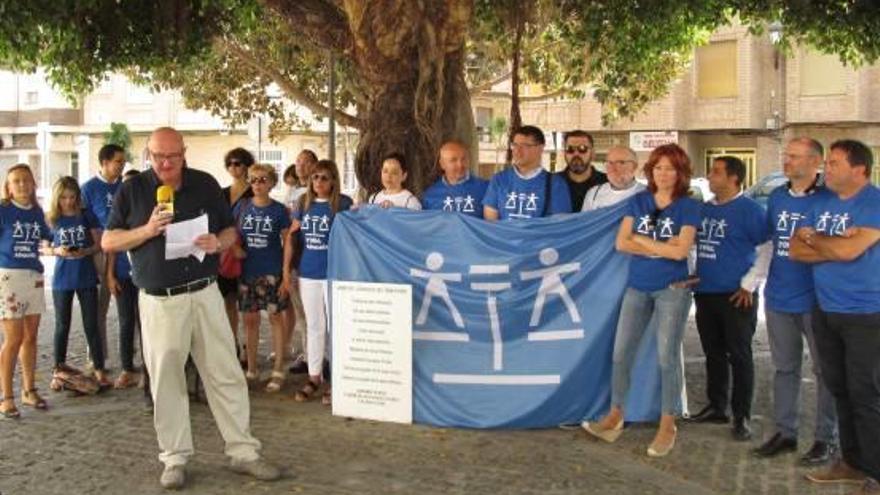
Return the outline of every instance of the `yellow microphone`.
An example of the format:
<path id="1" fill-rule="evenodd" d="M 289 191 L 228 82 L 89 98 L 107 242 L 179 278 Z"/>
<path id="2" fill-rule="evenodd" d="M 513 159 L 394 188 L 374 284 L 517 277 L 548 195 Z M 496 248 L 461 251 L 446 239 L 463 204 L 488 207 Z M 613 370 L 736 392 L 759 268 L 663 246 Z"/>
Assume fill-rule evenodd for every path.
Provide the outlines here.
<path id="1" fill-rule="evenodd" d="M 156 200 L 158 204 L 163 206 L 163 211 L 173 215 L 174 211 L 174 190 L 171 186 L 161 185 L 156 189 Z"/>

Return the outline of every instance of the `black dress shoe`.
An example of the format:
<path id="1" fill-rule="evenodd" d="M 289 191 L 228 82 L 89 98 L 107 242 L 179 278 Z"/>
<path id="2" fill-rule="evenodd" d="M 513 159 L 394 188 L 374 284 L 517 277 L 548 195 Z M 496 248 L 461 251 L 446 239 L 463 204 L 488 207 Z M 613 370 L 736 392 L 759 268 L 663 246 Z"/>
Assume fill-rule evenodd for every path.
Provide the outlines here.
<path id="1" fill-rule="evenodd" d="M 776 434 L 760 446 L 753 450 L 753 452 L 756 456 L 768 458 L 773 457 L 782 453 L 796 451 L 797 447 L 797 439 L 784 437 L 781 433 L 777 432 Z"/>
<path id="2" fill-rule="evenodd" d="M 732 434 L 734 439 L 738 441 L 747 441 L 751 439 L 752 435 L 751 429 L 747 418 L 735 418 L 733 423 L 733 427 Z"/>
<path id="3" fill-rule="evenodd" d="M 702 409 L 701 411 L 689 418 L 689 422 L 702 423 L 712 423 L 725 424 L 729 422 L 729 417 L 724 412 L 719 410 L 710 404 Z"/>
<path id="4" fill-rule="evenodd" d="M 831 460 L 836 450 L 834 444 L 820 441 L 815 441 L 811 448 L 806 453 L 801 456 L 800 461 L 801 465 L 810 466 L 814 466 L 824 464 Z"/>

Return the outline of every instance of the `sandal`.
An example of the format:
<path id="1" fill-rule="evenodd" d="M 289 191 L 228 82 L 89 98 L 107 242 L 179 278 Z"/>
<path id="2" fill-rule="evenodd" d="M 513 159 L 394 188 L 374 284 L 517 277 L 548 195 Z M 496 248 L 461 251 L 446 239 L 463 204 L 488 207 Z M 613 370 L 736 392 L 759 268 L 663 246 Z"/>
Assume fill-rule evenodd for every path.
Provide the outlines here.
<path id="1" fill-rule="evenodd" d="M 281 371 L 272 371 L 270 379 L 265 389 L 266 392 L 271 393 L 276 393 L 280 391 L 283 386 L 285 379 L 285 374 Z"/>
<path id="2" fill-rule="evenodd" d="M 7 419 L 19 419 L 21 415 L 19 411 L 16 407 L 14 403 L 14 397 L 9 397 L 3 398 L 2 402 L 7 404 L 7 402 L 12 404 L 12 406 L 4 409 L 0 409 L 0 415 Z"/>
<path id="3" fill-rule="evenodd" d="M 129 371 L 124 370 L 117 378 L 113 385 L 114 389 L 124 389 L 136 386 L 138 381 L 137 378 L 136 373 Z"/>
<path id="4" fill-rule="evenodd" d="M 305 384 L 294 396 L 294 400 L 297 402 L 304 402 L 308 401 L 316 394 L 320 387 L 320 385 L 308 380 Z"/>
<path id="5" fill-rule="evenodd" d="M 245 376 L 247 382 L 252 385 L 256 383 L 259 379 L 259 371 L 246 371 Z"/>
<path id="6" fill-rule="evenodd" d="M 322 404 L 326 406 L 331 406 L 332 404 L 332 392 L 330 388 L 329 387 L 324 390 L 322 397 Z"/>
<path id="7" fill-rule="evenodd" d="M 36 388 L 28 390 L 22 392 L 21 400 L 22 404 L 32 407 L 39 410 L 44 410 L 48 409 L 48 405 L 46 401 L 39 395 Z"/>

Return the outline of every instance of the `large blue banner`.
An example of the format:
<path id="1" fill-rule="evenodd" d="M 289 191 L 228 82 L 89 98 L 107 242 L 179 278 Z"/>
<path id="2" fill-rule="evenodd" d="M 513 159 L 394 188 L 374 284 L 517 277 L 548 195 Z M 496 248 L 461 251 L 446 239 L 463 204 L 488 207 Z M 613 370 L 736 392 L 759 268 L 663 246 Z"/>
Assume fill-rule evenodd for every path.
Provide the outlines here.
<path id="1" fill-rule="evenodd" d="M 337 280 L 410 284 L 413 289 L 413 332 L 414 420 L 428 424 L 482 428 L 512 427 L 520 428 L 553 426 L 601 416 L 609 408 L 613 344 L 620 303 L 625 285 L 629 257 L 615 252 L 614 241 L 624 206 L 597 211 L 519 222 L 490 223 L 464 215 L 394 209 L 364 208 L 337 216 L 331 232 L 328 279 Z M 654 338 L 650 333 L 643 343 L 632 377 L 633 386 L 625 410 L 629 421 L 652 420 L 659 415 L 659 379 Z"/>

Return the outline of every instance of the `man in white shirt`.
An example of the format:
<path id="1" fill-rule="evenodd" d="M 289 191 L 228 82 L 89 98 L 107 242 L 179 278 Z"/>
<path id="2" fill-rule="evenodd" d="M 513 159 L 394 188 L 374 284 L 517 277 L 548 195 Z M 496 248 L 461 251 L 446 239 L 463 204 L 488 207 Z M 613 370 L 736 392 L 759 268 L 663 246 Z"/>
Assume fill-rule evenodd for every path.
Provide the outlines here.
<path id="1" fill-rule="evenodd" d="M 635 172 L 638 166 L 636 153 L 632 149 L 622 146 L 615 146 L 608 149 L 606 161 L 606 171 L 608 182 L 594 186 L 587 191 L 581 211 L 589 211 L 613 205 L 625 200 L 637 193 L 645 189 L 644 185 L 635 180 Z"/>

